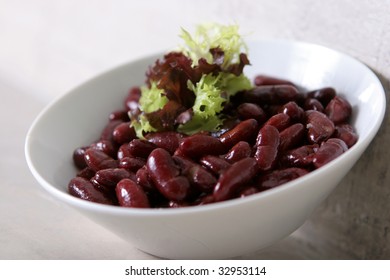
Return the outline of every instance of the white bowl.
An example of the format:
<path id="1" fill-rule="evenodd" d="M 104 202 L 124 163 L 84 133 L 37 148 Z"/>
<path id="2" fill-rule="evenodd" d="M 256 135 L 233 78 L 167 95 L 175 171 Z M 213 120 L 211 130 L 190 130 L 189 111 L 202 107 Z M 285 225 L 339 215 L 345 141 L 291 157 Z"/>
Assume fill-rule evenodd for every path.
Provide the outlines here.
<path id="1" fill-rule="evenodd" d="M 46 190 L 59 200 L 73 207 L 96 222 L 128 241 L 141 250 L 160 257 L 175 259 L 194 259 L 229 258 L 257 251 L 287 236 L 301 226 L 311 213 L 331 192 L 363 153 L 377 132 L 383 119 L 385 110 L 385 95 L 381 83 L 370 69 L 358 61 L 346 55 L 321 46 L 305 43 L 270 40 L 266 41 L 249 42 L 249 56 L 252 66 L 247 67 L 246 73 L 251 77 L 261 73 L 288 79 L 308 89 L 314 89 L 331 85 L 353 105 L 352 123 L 359 136 L 359 140 L 349 151 L 325 166 L 305 176 L 273 189 L 244 198 L 202 206 L 173 209 L 133 209 L 102 205 L 75 198 L 67 193 L 67 184 L 76 172 L 71 159 L 74 148 L 90 143 L 97 138 L 110 112 L 121 107 L 124 97 L 131 86 L 142 85 L 145 79 L 144 72 L 161 54 L 141 59 L 124 65 L 102 74 L 78 87 L 56 100 L 43 111 L 34 122 L 27 136 L 25 149 L 27 161 L 33 175 Z"/>

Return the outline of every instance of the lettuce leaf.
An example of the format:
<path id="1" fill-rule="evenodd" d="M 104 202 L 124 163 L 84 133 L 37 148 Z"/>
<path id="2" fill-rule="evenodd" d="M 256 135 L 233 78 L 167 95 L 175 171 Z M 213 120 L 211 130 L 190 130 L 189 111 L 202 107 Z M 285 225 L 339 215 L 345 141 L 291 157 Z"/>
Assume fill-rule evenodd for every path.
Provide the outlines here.
<path id="1" fill-rule="evenodd" d="M 164 107 L 165 104 L 168 103 L 168 99 L 164 94 L 164 90 L 160 89 L 157 87 L 157 83 L 153 81 L 150 86 L 150 88 L 145 86 L 141 87 L 141 96 L 139 101 L 139 105 L 140 109 L 146 113 L 150 113 L 154 111 L 158 110 Z"/>

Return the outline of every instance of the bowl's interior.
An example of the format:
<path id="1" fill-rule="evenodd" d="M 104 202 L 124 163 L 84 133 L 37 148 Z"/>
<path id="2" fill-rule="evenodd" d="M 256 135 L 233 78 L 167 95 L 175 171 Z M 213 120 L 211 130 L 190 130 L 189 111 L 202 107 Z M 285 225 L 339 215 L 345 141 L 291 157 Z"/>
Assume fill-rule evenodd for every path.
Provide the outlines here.
<path id="1" fill-rule="evenodd" d="M 28 163 L 34 175 L 46 189 L 55 194 L 62 196 L 67 195 L 67 184 L 76 172 L 71 159 L 74 148 L 88 144 L 97 138 L 111 111 L 122 108 L 123 100 L 130 87 L 142 85 L 145 79 L 145 70 L 160 56 L 156 55 L 127 64 L 103 74 L 73 90 L 52 103 L 35 121 L 27 136 L 26 147 L 26 155 Z M 359 142 L 350 150 L 363 150 L 372 139 L 377 131 L 384 116 L 385 104 L 384 91 L 377 77 L 365 66 L 352 58 L 332 50 L 311 44 L 280 41 L 256 41 L 249 44 L 249 58 L 252 65 L 247 67 L 246 73 L 249 77 L 253 77 L 257 74 L 266 74 L 288 79 L 307 89 L 314 89 L 327 86 L 332 86 L 352 104 L 354 110 L 352 122 L 359 135 Z"/>

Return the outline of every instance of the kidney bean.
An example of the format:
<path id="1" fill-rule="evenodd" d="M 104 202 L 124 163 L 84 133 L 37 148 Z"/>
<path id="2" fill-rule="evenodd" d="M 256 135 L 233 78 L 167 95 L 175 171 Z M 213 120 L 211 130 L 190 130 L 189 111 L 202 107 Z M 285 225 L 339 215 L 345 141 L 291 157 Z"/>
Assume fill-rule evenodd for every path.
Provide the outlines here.
<path id="1" fill-rule="evenodd" d="M 266 75 L 257 75 L 254 80 L 254 84 L 257 86 L 270 85 L 290 85 L 294 86 L 294 84 L 290 81 L 283 79 L 278 78 Z"/>
<path id="2" fill-rule="evenodd" d="M 314 155 L 313 160 L 313 164 L 315 168 L 319 168 L 323 166 L 336 158 L 346 151 L 348 149 L 346 144 L 340 139 L 336 138 L 331 138 L 324 142 L 323 142 L 317 151 Z"/>
<path id="3" fill-rule="evenodd" d="M 288 127 L 290 124 L 291 123 L 289 115 L 282 113 L 278 113 L 280 114 L 277 114 L 268 119 L 264 125 L 264 126 L 268 125 L 269 126 L 273 126 L 279 130 L 277 131 L 281 131 Z"/>
<path id="4" fill-rule="evenodd" d="M 228 149 L 232 147 L 236 144 L 241 141 L 251 141 L 253 137 L 254 137 L 256 133 L 258 128 L 258 124 L 256 120 L 254 119 L 249 119 L 239 123 L 239 124 L 232 129 L 221 135 L 219 138 L 222 144 Z"/>
<path id="5" fill-rule="evenodd" d="M 106 196 L 101 192 L 96 189 L 90 181 L 84 178 L 78 177 L 74 177 L 76 178 L 71 179 L 68 185 L 68 191 L 71 195 L 82 199 L 85 200 L 97 203 L 112 205 L 115 203 L 110 198 Z"/>
<path id="6" fill-rule="evenodd" d="M 314 144 L 312 145 L 307 145 L 296 148 L 285 152 L 281 160 L 282 164 L 286 166 L 297 167 L 307 167 L 311 164 L 313 160 L 314 154 L 318 149 L 319 148 L 318 144 Z"/>
<path id="7" fill-rule="evenodd" d="M 110 169 L 105 169 L 97 171 L 93 178 L 91 178 L 91 182 L 96 184 L 94 185 L 103 185 L 109 188 L 110 188 L 114 189 L 118 182 L 122 180 L 127 178 L 128 179 L 132 178 L 135 179 L 135 175 L 124 169 L 120 168 L 108 168 Z"/>
<path id="8" fill-rule="evenodd" d="M 141 97 L 141 91 L 139 87 L 134 87 L 130 89 L 126 98 L 124 101 L 124 106 L 126 111 L 130 111 L 130 112 L 134 113 L 138 110 L 140 95 Z"/>
<path id="9" fill-rule="evenodd" d="M 190 187 L 188 179 L 186 177 L 180 176 L 180 172 L 178 167 L 175 164 L 170 154 L 166 150 L 159 148 L 155 148 L 150 154 L 147 160 L 146 167 L 147 165 L 147 170 L 153 182 L 156 187 L 164 196 L 170 200 L 177 201 L 181 201 L 186 198 L 190 191 Z"/>
<path id="10" fill-rule="evenodd" d="M 130 121 L 129 116 L 127 111 L 119 110 L 115 111 L 114 111 L 109 114 L 109 120 L 111 121 L 115 120 L 119 120 L 124 122 L 128 122 Z"/>
<path id="11" fill-rule="evenodd" d="M 180 142 L 184 137 L 184 135 L 180 133 L 169 131 L 165 132 L 163 132 L 149 133 L 146 137 L 147 140 L 155 145 L 168 151 L 172 154 L 178 149 Z"/>
<path id="12" fill-rule="evenodd" d="M 307 110 L 315 110 L 320 112 L 324 112 L 324 108 L 322 104 L 319 100 L 313 98 L 309 98 L 305 100 L 304 105 L 304 109 Z"/>
<path id="13" fill-rule="evenodd" d="M 257 138 L 256 145 L 256 151 L 254 157 L 258 165 L 258 168 L 263 171 L 269 170 L 275 166 L 278 154 L 278 151 L 280 143 L 280 136 L 278 130 L 274 126 L 268 125 L 264 125 L 260 130 Z"/>
<path id="14" fill-rule="evenodd" d="M 85 147 L 80 147 L 75 149 L 73 153 L 73 161 L 77 168 L 79 169 L 83 169 L 88 166 L 87 165 L 87 164 L 84 157 L 85 157 L 85 152 L 89 147 L 87 146 Z"/>
<path id="15" fill-rule="evenodd" d="M 332 120 L 335 124 L 339 124 L 344 123 L 348 121 L 350 117 L 352 112 L 352 108 L 349 102 L 343 98 L 339 96 L 336 96 L 329 102 L 325 109 L 325 113 L 331 121 Z"/>
<path id="16" fill-rule="evenodd" d="M 113 139 L 116 143 L 121 144 L 129 142 L 137 137 L 134 129 L 134 127 L 130 127 L 130 122 L 124 122 L 115 127 L 115 128 L 113 131 Z"/>
<path id="17" fill-rule="evenodd" d="M 194 205 L 204 205 L 212 203 L 216 202 L 215 201 L 213 194 L 211 193 L 212 194 L 207 194 L 202 196 L 202 195 L 197 199 L 196 200 L 193 204 Z"/>
<path id="18" fill-rule="evenodd" d="M 130 151 L 129 146 L 129 144 L 127 143 L 123 144 L 119 147 L 119 148 L 117 152 L 117 159 L 120 160 L 127 157 L 133 157 L 133 156 Z"/>
<path id="19" fill-rule="evenodd" d="M 294 148 L 295 147 L 302 143 L 305 135 L 305 130 L 304 126 L 300 123 L 296 123 L 283 130 L 280 134 L 280 140 L 279 151 L 283 151 Z"/>
<path id="20" fill-rule="evenodd" d="M 259 86 L 247 91 L 243 96 L 244 102 L 256 103 L 260 105 L 263 104 L 271 104 L 269 105 L 278 104 L 282 104 L 286 103 L 290 101 L 295 101 L 299 94 L 297 88 L 291 85 L 265 85 L 263 86 Z"/>
<path id="21" fill-rule="evenodd" d="M 128 151 L 133 157 L 137 157 L 146 159 L 149 155 L 157 146 L 154 144 L 145 140 L 137 139 L 133 139 L 128 145 Z"/>
<path id="22" fill-rule="evenodd" d="M 115 159 L 117 155 L 116 147 L 113 144 L 113 143 L 107 140 L 100 140 L 90 145 L 90 148 L 97 150 L 99 150 L 103 152 L 109 156 Z"/>
<path id="23" fill-rule="evenodd" d="M 143 166 L 143 167 L 137 170 L 136 175 L 136 182 L 147 192 L 155 192 L 156 190 L 156 189 L 152 180 L 147 170 L 146 165 Z"/>
<path id="24" fill-rule="evenodd" d="M 308 140 L 311 143 L 320 143 L 328 139 L 333 133 L 335 128 L 333 122 L 324 114 L 320 112 L 312 110 L 308 110 L 310 111 L 306 111 L 306 124 Z"/>
<path id="25" fill-rule="evenodd" d="M 279 113 L 281 113 L 285 114 L 289 116 L 291 121 L 294 122 L 303 122 L 305 114 L 303 109 L 297 105 L 297 103 L 293 101 L 290 101 L 282 106 L 279 110 Z"/>
<path id="26" fill-rule="evenodd" d="M 248 142 L 242 141 L 239 142 L 231 148 L 225 156 L 226 161 L 232 164 L 233 163 L 238 161 L 244 158 L 250 157 L 252 153 L 252 149 Z"/>
<path id="27" fill-rule="evenodd" d="M 99 150 L 95 150 L 95 149 L 90 148 L 85 151 L 85 160 L 87 164 L 92 170 L 97 171 L 104 169 L 111 168 L 117 168 L 118 166 L 118 162 L 109 156 L 105 153 Z"/>
<path id="28" fill-rule="evenodd" d="M 79 171 L 76 175 L 78 177 L 80 177 L 84 178 L 88 180 L 92 178 L 95 174 L 95 171 L 88 167 L 85 167 L 85 168 Z"/>
<path id="29" fill-rule="evenodd" d="M 108 123 L 105 127 L 101 133 L 100 140 L 107 140 L 111 142 L 113 142 L 113 132 L 116 127 L 123 122 L 120 120 L 114 120 L 109 122 Z"/>
<path id="30" fill-rule="evenodd" d="M 143 208 L 150 208 L 150 204 L 147 196 L 143 190 L 139 185 L 133 181 L 129 179 L 123 179 L 117 184 L 115 189 L 119 204 L 124 207 Z"/>
<path id="31" fill-rule="evenodd" d="M 266 115 L 264 111 L 261 107 L 256 104 L 252 103 L 241 103 L 237 108 L 238 117 L 242 120 L 253 119 L 255 119 L 260 125 L 260 123 L 264 123 L 266 120 Z"/>
<path id="32" fill-rule="evenodd" d="M 139 158 L 127 157 L 123 157 L 125 158 L 120 159 L 119 164 L 119 168 L 121 168 L 125 169 L 129 171 L 135 172 L 143 166 L 145 165 L 146 161 L 145 159 Z"/>
<path id="33" fill-rule="evenodd" d="M 259 177 L 258 184 L 259 188 L 262 190 L 270 189 L 293 180 L 302 176 L 308 173 L 308 171 L 304 169 L 300 168 L 292 167 L 290 168 L 289 168 L 278 170 L 271 171 L 271 172 L 263 175 Z"/>
<path id="34" fill-rule="evenodd" d="M 330 101 L 332 99 L 336 96 L 336 92 L 334 88 L 328 87 L 324 87 L 326 88 L 323 88 L 311 91 L 307 93 L 307 96 L 310 98 L 314 98 L 320 101 L 324 108 L 326 106 Z"/>
<path id="35" fill-rule="evenodd" d="M 224 146 L 221 141 L 217 138 L 211 136 L 199 134 L 196 134 L 191 136 L 184 138 L 180 144 L 178 149 L 179 153 L 187 157 L 194 158 L 199 158 L 205 155 L 211 155 L 222 154 L 226 150 Z"/>
<path id="36" fill-rule="evenodd" d="M 259 192 L 258 188 L 254 187 L 256 186 L 254 186 L 249 185 L 251 186 L 244 187 L 239 193 L 239 197 L 244 197 L 252 195 Z"/>
<path id="37" fill-rule="evenodd" d="M 232 198 L 239 187 L 248 183 L 254 178 L 258 171 L 258 167 L 255 159 L 251 158 L 245 158 L 233 164 L 227 169 L 222 174 L 219 178 L 217 183 L 214 189 L 213 194 L 215 201 L 223 201 Z"/>
<path id="38" fill-rule="evenodd" d="M 222 173 L 228 168 L 231 166 L 226 160 L 216 156 L 208 155 L 207 156 L 203 156 L 199 161 L 203 166 L 213 173 L 213 174 L 218 175 Z"/>
<path id="39" fill-rule="evenodd" d="M 204 192 L 210 192 L 215 185 L 217 181 L 214 176 L 205 169 L 200 165 L 188 159 L 178 156 L 173 156 L 174 161 L 180 166 L 181 174 L 186 176 L 191 184 L 197 189 Z"/>
<path id="40" fill-rule="evenodd" d="M 348 148 L 352 147 L 357 141 L 358 139 L 358 137 L 354 130 L 350 124 L 342 124 L 335 127 L 335 137 L 336 137 L 342 140 L 347 144 Z"/>

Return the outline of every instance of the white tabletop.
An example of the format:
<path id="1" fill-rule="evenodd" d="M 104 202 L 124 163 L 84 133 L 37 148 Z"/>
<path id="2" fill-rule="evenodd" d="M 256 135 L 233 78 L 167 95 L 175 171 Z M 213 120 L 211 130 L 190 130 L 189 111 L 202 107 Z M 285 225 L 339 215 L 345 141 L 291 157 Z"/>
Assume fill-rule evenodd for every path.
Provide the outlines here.
<path id="1" fill-rule="evenodd" d="M 390 86 L 390 1 L 384 0 L 385 5 L 374 4 L 370 1 L 359 1 L 359 5 L 353 5 L 352 1 L 310 1 L 306 0 L 286 1 L 213 0 L 185 1 L 176 0 L 158 1 L 51 1 L 47 0 L 31 1 L 0 0 L 0 191 L 0 259 L 151 259 L 155 258 L 142 252 L 53 198 L 40 187 L 29 171 L 24 158 L 24 142 L 27 130 L 38 113 L 52 100 L 91 77 L 105 70 L 143 55 L 176 46 L 180 25 L 190 29 L 197 23 L 214 20 L 240 24 L 244 32 L 257 36 L 287 38 L 314 42 L 338 49 L 356 57 L 372 67 L 378 73 L 388 93 Z M 390 140 L 390 122 L 387 116 L 385 122 L 369 149 L 332 194 L 313 214 L 303 227 L 284 240 L 260 252 L 242 258 L 250 259 L 390 259 L 390 192 L 389 151 L 384 149 Z"/>

